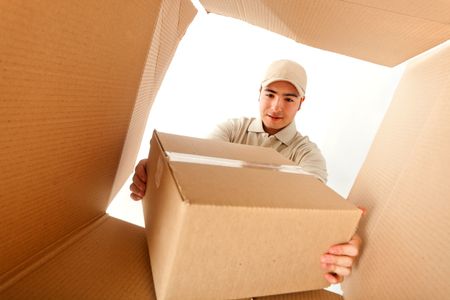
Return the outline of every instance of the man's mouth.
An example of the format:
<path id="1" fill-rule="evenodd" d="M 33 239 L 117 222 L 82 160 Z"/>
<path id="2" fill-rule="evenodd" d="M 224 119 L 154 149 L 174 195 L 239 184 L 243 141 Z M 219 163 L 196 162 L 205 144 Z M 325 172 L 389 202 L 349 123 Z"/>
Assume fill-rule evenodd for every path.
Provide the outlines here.
<path id="1" fill-rule="evenodd" d="M 268 114 L 266 115 L 272 119 L 277 120 L 283 119 L 281 118 L 283 117 L 274 115 Z"/>

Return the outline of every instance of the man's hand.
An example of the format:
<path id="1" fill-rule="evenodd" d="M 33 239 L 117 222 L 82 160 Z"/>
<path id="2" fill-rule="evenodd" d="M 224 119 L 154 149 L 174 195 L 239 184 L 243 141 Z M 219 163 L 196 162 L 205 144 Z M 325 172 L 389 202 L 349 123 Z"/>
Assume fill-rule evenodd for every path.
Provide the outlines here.
<path id="1" fill-rule="evenodd" d="M 135 169 L 135 173 L 132 179 L 134 181 L 133 182 L 130 186 L 130 190 L 131 192 L 130 197 L 134 200 L 140 200 L 144 197 L 146 189 L 147 173 L 146 171 L 147 159 L 142 159 L 144 160 L 139 161 Z"/>
<path id="2" fill-rule="evenodd" d="M 328 272 L 323 275 L 328 280 L 330 284 L 334 284 L 342 282 L 346 276 L 348 276 L 351 274 L 352 268 L 356 258 L 359 254 L 362 241 L 360 237 L 356 233 L 348 243 L 336 245 L 331 246 L 325 254 L 321 256 L 320 260 L 322 269 Z"/>

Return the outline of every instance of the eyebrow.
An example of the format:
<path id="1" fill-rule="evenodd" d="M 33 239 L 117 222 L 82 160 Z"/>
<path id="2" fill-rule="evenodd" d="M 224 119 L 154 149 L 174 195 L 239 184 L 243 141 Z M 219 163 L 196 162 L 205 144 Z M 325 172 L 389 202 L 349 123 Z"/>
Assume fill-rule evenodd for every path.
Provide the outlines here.
<path id="1" fill-rule="evenodd" d="M 284 96 L 288 96 L 299 97 L 299 94 L 295 93 L 286 93 L 282 95 Z M 274 90 L 267 88 L 266 88 L 263 90 L 276 94 L 277 94 L 279 93 Z"/>

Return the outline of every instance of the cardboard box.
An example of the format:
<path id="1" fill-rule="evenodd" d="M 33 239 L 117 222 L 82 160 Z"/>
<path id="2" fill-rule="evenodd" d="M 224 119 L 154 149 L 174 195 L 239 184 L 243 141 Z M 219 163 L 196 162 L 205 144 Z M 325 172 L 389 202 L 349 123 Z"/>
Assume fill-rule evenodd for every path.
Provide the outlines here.
<path id="1" fill-rule="evenodd" d="M 146 223 L 148 244 L 157 299 L 233 299 L 318 289 L 328 286 L 320 267 L 319 258 L 331 245 L 349 241 L 355 232 L 361 213 L 357 207 L 346 201 L 312 175 L 306 175 L 291 162 L 273 149 L 186 137 L 154 132 L 148 164 L 147 192 L 143 202 Z"/>
<path id="2" fill-rule="evenodd" d="M 105 211 L 109 201 L 131 172 L 149 109 L 179 40 L 195 14 L 190 1 L 159 0 L 111 1 L 2 1 L 0 7 L 0 205 L 0 299 L 117 299 L 121 298 L 154 299 L 152 280 L 143 230 L 106 216 Z M 450 47 L 448 43 L 430 53 L 425 52 L 450 38 L 450 4 L 446 1 L 376 1 L 372 0 L 240 1 L 201 0 L 202 5 L 210 12 L 238 18 L 279 33 L 311 46 L 389 66 L 397 65 L 419 54 L 411 60 L 349 197 L 350 201 L 368 208 L 369 214 L 363 221 L 360 232 L 365 243 L 359 262 L 343 288 L 345 299 L 446 299 L 450 293 L 450 262 L 447 257 L 450 247 L 448 231 L 450 217 L 448 176 L 450 71 Z M 280 295 L 263 299 L 333 299 L 342 297 L 322 291 Z"/>

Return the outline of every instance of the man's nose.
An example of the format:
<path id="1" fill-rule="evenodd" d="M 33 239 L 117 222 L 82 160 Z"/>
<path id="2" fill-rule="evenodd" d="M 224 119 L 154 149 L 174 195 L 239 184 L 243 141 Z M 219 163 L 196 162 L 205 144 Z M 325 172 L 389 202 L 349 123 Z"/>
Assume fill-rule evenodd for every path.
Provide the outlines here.
<path id="1" fill-rule="evenodd" d="M 281 98 L 279 97 L 275 97 L 272 102 L 271 108 L 275 111 L 280 111 L 282 107 L 282 105 Z"/>

